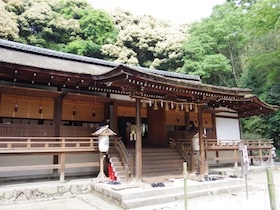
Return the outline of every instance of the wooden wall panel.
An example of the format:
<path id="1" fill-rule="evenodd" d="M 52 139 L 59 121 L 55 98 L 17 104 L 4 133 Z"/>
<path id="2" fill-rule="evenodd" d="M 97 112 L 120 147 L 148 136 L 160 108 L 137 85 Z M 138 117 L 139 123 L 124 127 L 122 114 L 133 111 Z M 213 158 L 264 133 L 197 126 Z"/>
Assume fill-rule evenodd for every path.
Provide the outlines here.
<path id="1" fill-rule="evenodd" d="M 168 125 L 185 126 L 185 113 L 184 111 L 180 111 L 176 112 L 176 110 L 170 110 L 166 112 L 166 124 Z"/>
<path id="2" fill-rule="evenodd" d="M 198 127 L 198 114 L 193 112 L 189 112 L 189 121 L 193 121 L 194 122 L 196 127 Z"/>
<path id="3" fill-rule="evenodd" d="M 0 113 L 1 117 L 13 117 L 14 111 L 15 99 L 16 98 L 10 95 L 2 94 L 1 97 L 1 108 Z"/>
<path id="4" fill-rule="evenodd" d="M 105 111 L 104 104 L 100 103 L 94 103 L 96 104 L 84 102 L 76 102 L 68 100 L 64 100 L 63 102 L 62 115 L 62 120 L 81 121 L 98 122 L 102 121 L 104 118 Z M 94 108 L 95 112 L 95 116 L 92 116 L 92 112 Z M 75 108 L 76 112 L 73 116 L 73 111 Z"/>
<path id="5" fill-rule="evenodd" d="M 203 122 L 202 123 L 204 128 L 212 128 L 213 127 L 212 122 L 212 114 L 210 113 L 203 113 L 202 116 Z"/>
<path id="6" fill-rule="evenodd" d="M 210 113 L 202 113 L 202 126 L 205 128 L 211 128 L 213 127 L 212 118 L 212 114 Z M 193 112 L 189 112 L 189 120 L 194 122 L 196 127 L 198 126 L 198 114 Z"/>
<path id="7" fill-rule="evenodd" d="M 2 94 L 1 97 L 1 101 L 0 116 L 3 117 L 27 118 L 40 119 L 53 119 L 54 103 L 52 99 L 30 97 L 26 96 L 10 95 L 6 94 Z M 39 113 L 39 108 L 42 103 L 42 114 Z M 15 110 L 15 103 L 18 107 L 16 112 Z"/>
<path id="8" fill-rule="evenodd" d="M 51 99 L 42 99 L 31 97 L 29 99 L 29 118 L 40 119 L 53 119 L 54 105 L 54 101 Z M 39 114 L 40 105 L 42 108 L 42 112 L 40 113 Z"/>
<path id="9" fill-rule="evenodd" d="M 89 103 L 84 105 L 84 121 L 97 122 L 102 122 L 100 121 L 104 120 L 105 113 L 105 109 L 104 104 L 98 103 L 93 104 Z M 93 109 L 95 112 L 95 116 L 92 116 Z"/>
<path id="10" fill-rule="evenodd" d="M 135 107 L 123 106 L 118 106 L 117 109 L 117 115 L 119 116 L 132 117 L 136 117 L 136 109 Z M 141 108 L 141 118 L 147 118 L 147 108 Z"/>

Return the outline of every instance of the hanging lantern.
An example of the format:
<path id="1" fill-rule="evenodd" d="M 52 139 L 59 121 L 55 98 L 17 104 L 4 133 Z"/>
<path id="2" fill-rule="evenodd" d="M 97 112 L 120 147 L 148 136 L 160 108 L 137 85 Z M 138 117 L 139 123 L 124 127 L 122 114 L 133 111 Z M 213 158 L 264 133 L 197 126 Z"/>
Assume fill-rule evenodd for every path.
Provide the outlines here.
<path id="1" fill-rule="evenodd" d="M 19 104 L 15 103 L 14 108 L 14 112 L 18 112 L 18 105 Z"/>
<path id="2" fill-rule="evenodd" d="M 165 104 L 165 111 L 169 111 L 169 106 L 167 101 Z"/>
<path id="3" fill-rule="evenodd" d="M 154 103 L 154 110 L 158 110 L 158 105 L 156 100 Z"/>
<path id="4" fill-rule="evenodd" d="M 39 114 L 42 114 L 43 110 L 42 104 L 41 106 L 40 104 L 39 110 Z"/>
<path id="5" fill-rule="evenodd" d="M 77 109 L 73 108 L 72 115 L 75 116 L 76 114 L 76 110 Z"/>
<path id="6" fill-rule="evenodd" d="M 171 109 L 174 109 L 174 104 L 175 103 L 171 102 Z"/>
<path id="7" fill-rule="evenodd" d="M 181 110 L 185 109 L 184 108 L 183 104 L 181 104 Z"/>
<path id="8" fill-rule="evenodd" d="M 152 101 L 150 99 L 149 101 L 149 107 L 153 106 L 152 105 Z"/>
<path id="9" fill-rule="evenodd" d="M 38 112 L 40 114 L 42 114 L 43 110 L 42 102 L 42 98 L 41 97 L 40 104 Z"/>
<path id="10" fill-rule="evenodd" d="M 96 115 L 96 113 L 94 109 L 92 111 L 92 117 L 95 117 Z"/>
<path id="11" fill-rule="evenodd" d="M 189 109 L 190 110 L 192 111 L 193 109 L 193 105 L 191 103 Z"/>

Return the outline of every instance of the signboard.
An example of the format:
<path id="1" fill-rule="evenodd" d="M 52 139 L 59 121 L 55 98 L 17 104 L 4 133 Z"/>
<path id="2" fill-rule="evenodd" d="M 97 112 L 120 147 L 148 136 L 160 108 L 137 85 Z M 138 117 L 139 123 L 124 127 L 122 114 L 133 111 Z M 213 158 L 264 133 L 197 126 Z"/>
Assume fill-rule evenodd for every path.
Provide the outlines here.
<path id="1" fill-rule="evenodd" d="M 249 169 L 249 160 L 247 146 L 246 144 L 245 146 L 243 141 L 240 141 L 238 145 L 239 150 L 241 154 L 241 161 L 242 173 L 243 177 L 244 175 L 248 175 Z"/>

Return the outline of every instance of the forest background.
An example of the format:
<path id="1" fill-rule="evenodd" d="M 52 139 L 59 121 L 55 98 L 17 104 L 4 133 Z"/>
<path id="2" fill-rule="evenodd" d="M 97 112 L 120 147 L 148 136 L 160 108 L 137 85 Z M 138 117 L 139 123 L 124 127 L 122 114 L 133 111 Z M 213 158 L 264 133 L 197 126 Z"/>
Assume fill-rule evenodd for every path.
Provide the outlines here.
<path id="1" fill-rule="evenodd" d="M 227 0 L 224 4 L 215 6 L 210 16 L 196 23 L 176 25 L 166 21 L 156 19 L 148 15 L 139 16 L 121 9 L 117 9 L 109 13 L 105 11 L 94 9 L 86 0 L 0 0 L 0 38 L 65 52 L 139 66 L 200 76 L 203 83 L 231 87 L 249 88 L 264 101 L 270 104 L 280 105 L 280 0 Z M 280 149 L 280 111 L 267 115 L 250 117 L 241 120 L 242 138 L 261 138 L 274 139 L 276 148 Z"/>

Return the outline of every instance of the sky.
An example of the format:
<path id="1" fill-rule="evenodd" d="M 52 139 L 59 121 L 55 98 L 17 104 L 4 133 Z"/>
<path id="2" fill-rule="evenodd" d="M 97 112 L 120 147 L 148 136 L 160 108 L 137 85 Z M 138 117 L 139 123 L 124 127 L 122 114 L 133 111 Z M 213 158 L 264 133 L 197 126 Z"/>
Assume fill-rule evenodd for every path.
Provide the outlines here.
<path id="1" fill-rule="evenodd" d="M 157 19 L 168 20 L 175 24 L 190 23 L 195 21 L 199 21 L 201 18 L 208 17 L 212 11 L 212 7 L 218 4 L 222 4 L 227 0 L 136 0 L 88 0 L 88 2 L 92 4 L 95 9 L 111 10 L 118 7 L 129 11 L 135 14 L 140 15 L 145 15 L 143 14 L 151 15 Z"/>

